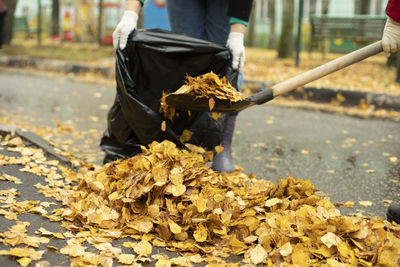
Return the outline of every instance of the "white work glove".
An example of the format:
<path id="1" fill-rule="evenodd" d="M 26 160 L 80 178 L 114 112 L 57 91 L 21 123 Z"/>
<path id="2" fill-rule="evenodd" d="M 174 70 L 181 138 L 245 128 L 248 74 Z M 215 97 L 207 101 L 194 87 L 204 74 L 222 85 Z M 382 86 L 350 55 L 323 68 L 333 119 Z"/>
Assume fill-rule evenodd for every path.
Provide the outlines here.
<path id="1" fill-rule="evenodd" d="M 138 15 L 138 14 L 133 11 L 125 11 L 121 19 L 121 20 L 114 31 L 112 35 L 113 39 L 113 45 L 115 49 L 117 49 L 118 43 L 121 50 L 123 50 L 126 46 L 129 34 L 133 31 L 134 31 L 137 25 Z"/>
<path id="2" fill-rule="evenodd" d="M 245 58 L 244 38 L 244 34 L 239 32 L 230 32 L 227 42 L 226 46 L 232 50 L 233 58 L 232 63 L 232 67 L 235 69 L 243 69 Z"/>
<path id="3" fill-rule="evenodd" d="M 389 17 L 386 22 L 384 29 L 382 40 L 382 47 L 386 55 L 390 55 L 390 52 L 395 52 L 400 49 L 400 23 L 394 20 Z"/>

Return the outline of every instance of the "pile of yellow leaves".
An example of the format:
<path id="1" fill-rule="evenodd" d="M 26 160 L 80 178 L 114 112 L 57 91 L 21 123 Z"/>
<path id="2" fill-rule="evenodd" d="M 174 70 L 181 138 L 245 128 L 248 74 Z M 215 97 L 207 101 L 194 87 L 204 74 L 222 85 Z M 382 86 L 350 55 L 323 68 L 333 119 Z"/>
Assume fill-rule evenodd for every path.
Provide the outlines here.
<path id="1" fill-rule="evenodd" d="M 161 143 L 154 142 L 147 148 L 142 147 L 143 153 L 127 160 L 110 163 L 98 171 L 90 171 L 78 173 L 76 178 L 81 181 L 79 186 L 63 197 L 64 210 L 59 212 L 59 216 L 71 222 L 63 225 L 71 231 L 86 232 L 92 236 L 102 231 L 119 237 L 128 236 L 142 240 L 137 244 L 124 244 L 124 246 L 131 246 L 139 257 L 145 257 L 152 253 L 152 245 L 165 247 L 169 250 L 188 254 L 180 259 L 174 259 L 178 265 L 189 265 L 193 262 L 202 262 L 201 254 L 216 257 L 226 257 L 233 254 L 244 255 L 243 263 L 254 264 L 264 263 L 270 266 L 294 265 L 303 266 L 328 264 L 330 266 L 358 265 L 363 266 L 397 266 L 400 262 L 400 228 L 379 218 L 346 217 L 341 215 L 331 202 L 320 196 L 310 181 L 292 178 L 280 179 L 275 185 L 266 180 L 260 180 L 237 171 L 231 174 L 213 172 L 207 165 L 200 148 L 192 147 L 192 152 L 180 150 L 171 142 L 165 141 Z M 158 266 L 170 266 L 173 261 L 164 256 L 154 257 L 157 261 Z M 117 258 L 122 262 L 133 262 L 135 257 L 120 253 Z M 221 258 L 218 264 L 222 264 Z"/>

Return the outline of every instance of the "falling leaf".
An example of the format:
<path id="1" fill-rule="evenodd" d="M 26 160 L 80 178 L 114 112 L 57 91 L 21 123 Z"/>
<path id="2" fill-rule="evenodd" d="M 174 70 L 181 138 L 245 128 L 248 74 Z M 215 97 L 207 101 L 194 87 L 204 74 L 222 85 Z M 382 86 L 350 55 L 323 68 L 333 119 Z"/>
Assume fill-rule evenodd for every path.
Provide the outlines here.
<path id="1" fill-rule="evenodd" d="M 215 100 L 212 98 L 210 98 L 209 101 L 209 109 L 211 112 L 214 108 L 215 104 Z"/>
<path id="2" fill-rule="evenodd" d="M 221 112 L 212 112 L 211 114 L 213 119 L 216 121 L 219 119 L 222 114 Z"/>
<path id="3" fill-rule="evenodd" d="M 214 148 L 218 155 L 219 154 L 224 150 L 224 147 L 222 146 L 215 146 Z"/>
<path id="4" fill-rule="evenodd" d="M 179 139 L 180 139 L 180 141 L 184 143 L 189 141 L 192 137 L 194 133 L 186 129 L 182 132 L 182 133 Z"/>

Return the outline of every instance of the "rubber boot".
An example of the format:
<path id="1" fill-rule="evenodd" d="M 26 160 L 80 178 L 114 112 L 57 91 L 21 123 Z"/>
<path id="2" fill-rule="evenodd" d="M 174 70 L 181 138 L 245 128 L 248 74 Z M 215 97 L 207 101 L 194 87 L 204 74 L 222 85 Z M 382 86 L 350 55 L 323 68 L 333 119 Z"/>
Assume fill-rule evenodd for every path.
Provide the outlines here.
<path id="1" fill-rule="evenodd" d="M 236 119 L 237 115 L 229 115 L 227 119 L 223 136 L 221 144 L 224 148 L 224 149 L 220 154 L 216 154 L 213 161 L 212 165 L 212 169 L 215 171 L 224 172 L 230 173 L 234 171 L 234 168 L 232 156 L 232 147 L 231 147 L 234 131 Z"/>
<path id="2" fill-rule="evenodd" d="M 388 221 L 393 222 L 397 222 L 395 223 L 400 224 L 400 204 L 391 204 L 388 209 L 386 214 L 387 218 Z"/>

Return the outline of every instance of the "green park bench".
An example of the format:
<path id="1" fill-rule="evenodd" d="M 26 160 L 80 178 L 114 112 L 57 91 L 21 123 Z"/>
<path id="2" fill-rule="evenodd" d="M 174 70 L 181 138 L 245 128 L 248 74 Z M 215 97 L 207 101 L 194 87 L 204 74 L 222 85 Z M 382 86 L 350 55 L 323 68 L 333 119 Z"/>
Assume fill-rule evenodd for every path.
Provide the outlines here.
<path id="1" fill-rule="evenodd" d="M 358 45 L 364 45 L 370 42 L 380 40 L 382 36 L 383 31 L 386 20 L 385 16 L 358 15 L 351 17 L 335 17 L 323 15 L 325 16 L 310 16 L 311 30 L 311 35 L 309 47 L 309 53 L 316 47 L 320 47 L 325 54 L 325 48 L 324 41 L 330 39 L 352 40 Z"/>
<path id="2" fill-rule="evenodd" d="M 13 28 L 13 32 L 23 32 L 25 33 L 25 37 L 28 38 L 32 37 L 32 34 L 38 33 L 38 29 L 31 28 L 29 25 L 27 17 L 14 17 Z"/>

